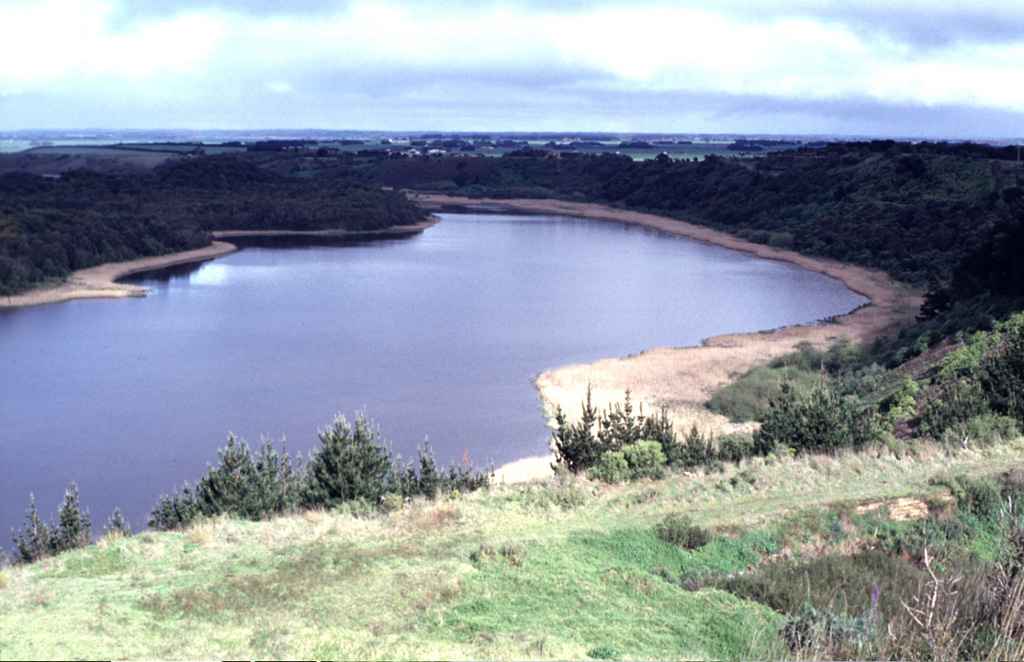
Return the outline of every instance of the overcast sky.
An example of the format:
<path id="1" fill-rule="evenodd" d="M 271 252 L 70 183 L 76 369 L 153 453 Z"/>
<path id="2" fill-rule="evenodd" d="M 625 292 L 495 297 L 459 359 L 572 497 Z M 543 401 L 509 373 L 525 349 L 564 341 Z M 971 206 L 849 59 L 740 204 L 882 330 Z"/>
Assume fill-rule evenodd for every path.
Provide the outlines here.
<path id="1" fill-rule="evenodd" d="M 572 1 L 563 0 L 0 0 L 0 130 L 100 128 L 260 129 L 295 128 L 416 130 L 818 134 L 964 139 L 1024 137 L 1024 0 L 701 0 Z"/>

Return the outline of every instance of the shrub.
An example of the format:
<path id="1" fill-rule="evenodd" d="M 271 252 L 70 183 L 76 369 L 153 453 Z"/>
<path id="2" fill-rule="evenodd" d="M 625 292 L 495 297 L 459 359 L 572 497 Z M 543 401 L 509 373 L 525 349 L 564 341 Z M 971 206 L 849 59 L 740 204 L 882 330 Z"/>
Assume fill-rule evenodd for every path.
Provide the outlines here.
<path id="1" fill-rule="evenodd" d="M 182 529 L 186 527 L 199 516 L 200 512 L 194 496 L 187 481 L 180 496 L 176 489 L 173 496 L 162 495 L 151 512 L 147 523 L 150 528 L 160 531 Z"/>
<path id="2" fill-rule="evenodd" d="M 625 479 L 629 476 L 629 465 L 625 457 L 624 452 L 608 450 L 604 452 L 596 465 L 591 468 L 589 473 L 592 478 L 609 484 L 618 482 Z"/>
<path id="3" fill-rule="evenodd" d="M 217 467 L 208 466 L 208 473 L 192 488 L 186 482 L 181 495 L 161 496 L 149 519 L 149 525 L 156 530 L 182 529 L 200 516 L 210 517 L 223 513 L 250 519 L 259 519 L 300 506 L 308 508 L 345 508 L 356 514 L 392 509 L 402 498 L 421 494 L 433 499 L 438 492 L 473 491 L 489 484 L 489 474 L 456 467 L 454 461 L 447 471 L 439 471 L 428 443 L 418 450 L 419 471 L 410 463 L 403 469 L 380 440 L 380 434 L 363 415 L 358 415 L 354 427 L 341 415 L 325 430 L 317 432 L 323 446 L 313 452 L 304 472 L 301 461 L 294 468 L 288 453 L 278 454 L 272 442 L 262 440 L 259 454 L 253 455 L 245 441 L 230 435 L 227 447 L 218 451 L 220 459 Z"/>
<path id="4" fill-rule="evenodd" d="M 218 451 L 220 461 L 216 468 L 208 466 L 208 472 L 197 484 L 195 489 L 196 499 L 200 512 L 207 517 L 227 513 L 246 519 L 259 519 L 293 508 L 297 497 L 300 473 L 294 470 L 288 454 L 279 455 L 269 440 L 261 440 L 260 453 L 254 457 L 245 441 L 230 434 L 227 447 Z"/>
<path id="5" fill-rule="evenodd" d="M 754 454 L 754 446 L 751 437 L 743 434 L 734 434 L 720 437 L 718 444 L 718 449 L 717 456 L 720 461 L 738 463 L 745 457 L 749 457 Z"/>
<path id="6" fill-rule="evenodd" d="M 868 440 L 872 433 L 860 420 L 854 408 L 840 396 L 834 385 L 823 380 L 807 398 L 798 397 L 788 383 L 783 383 L 778 397 L 772 399 L 768 410 L 762 419 L 760 429 L 755 432 L 752 451 L 760 455 L 765 455 L 779 446 L 801 453 L 822 451 L 833 453 L 843 448 L 860 446 Z"/>
<path id="7" fill-rule="evenodd" d="M 578 423 L 569 423 L 562 409 L 558 407 L 555 414 L 556 428 L 553 434 L 553 442 L 556 464 L 564 464 L 572 473 L 578 473 L 596 464 L 601 455 L 602 450 L 593 432 L 597 419 L 597 410 L 592 406 L 591 390 L 588 386 L 585 400 L 582 404 L 582 417 Z"/>
<path id="8" fill-rule="evenodd" d="M 1013 418 L 1024 424 L 1024 322 L 1017 321 L 1012 327 L 1004 333 L 1000 345 L 982 361 L 979 371 L 979 380 L 993 411 Z"/>
<path id="9" fill-rule="evenodd" d="M 957 423 L 946 428 L 942 436 L 942 440 L 952 445 L 965 445 L 969 440 L 979 445 L 988 445 L 1015 438 L 1019 434 L 1018 425 L 1016 419 L 1006 416 L 1000 416 L 989 412 Z"/>
<path id="10" fill-rule="evenodd" d="M 654 441 L 641 439 L 632 444 L 624 445 L 621 452 L 629 468 L 631 477 L 646 477 L 658 479 L 664 477 L 664 469 L 667 459 L 660 444 Z"/>
<path id="11" fill-rule="evenodd" d="M 988 405 L 983 391 L 977 381 L 957 381 L 947 385 L 923 407 L 919 429 L 923 433 L 940 439 L 945 431 L 987 411 Z"/>
<path id="12" fill-rule="evenodd" d="M 668 514 L 656 529 L 658 537 L 665 541 L 687 550 L 697 550 L 710 543 L 711 535 L 706 529 L 692 523 L 689 517 L 681 514 Z"/>
<path id="13" fill-rule="evenodd" d="M 562 409 L 558 408 L 555 415 L 556 425 L 552 440 L 556 458 L 553 468 L 561 464 L 574 474 L 594 467 L 601 461 L 605 453 L 611 451 L 617 452 L 642 440 L 655 445 L 645 445 L 642 451 L 630 451 L 652 454 L 656 458 L 661 458 L 659 465 L 679 463 L 683 458 L 684 450 L 677 439 L 666 409 L 662 409 L 657 416 L 646 416 L 641 406 L 638 413 L 634 413 L 629 391 L 626 392 L 624 402 L 616 404 L 599 414 L 592 403 L 590 387 L 582 404 L 582 416 L 578 423 L 570 423 Z M 643 471 L 644 476 L 651 471 Z"/>
<path id="14" fill-rule="evenodd" d="M 700 466 L 707 466 L 717 460 L 717 454 L 714 449 L 713 440 L 710 436 L 705 437 L 694 424 L 681 446 L 679 464 L 686 468 L 692 468 Z"/>

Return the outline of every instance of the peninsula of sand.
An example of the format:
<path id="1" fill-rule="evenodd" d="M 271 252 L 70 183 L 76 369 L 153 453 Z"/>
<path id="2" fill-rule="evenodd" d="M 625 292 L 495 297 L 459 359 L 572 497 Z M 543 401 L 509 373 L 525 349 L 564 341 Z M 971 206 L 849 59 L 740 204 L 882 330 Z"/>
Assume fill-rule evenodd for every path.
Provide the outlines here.
<path id="1" fill-rule="evenodd" d="M 653 348 L 639 355 L 559 368 L 541 374 L 534 379 L 546 412 L 552 413 L 558 405 L 571 417 L 578 414 L 589 385 L 594 403 L 601 409 L 622 400 L 626 390 L 650 412 L 666 406 L 678 432 L 684 435 L 694 423 L 705 433 L 752 432 L 754 423 L 732 424 L 723 416 L 712 414 L 704 405 L 716 391 L 754 367 L 791 351 L 797 344 L 805 341 L 823 349 L 842 338 L 861 343 L 869 343 L 879 336 L 887 335 L 912 322 L 921 304 L 921 295 L 881 272 L 746 241 L 724 232 L 670 218 L 599 205 L 543 199 L 477 199 L 413 193 L 409 197 L 432 211 L 449 206 L 503 208 L 520 212 L 562 215 L 635 224 L 770 259 L 787 262 L 841 281 L 853 291 L 866 297 L 869 303 L 826 324 L 787 327 L 758 333 L 732 334 L 707 338 L 700 346 L 677 348 Z M 519 459 L 496 470 L 497 479 L 512 482 L 550 474 L 551 456 Z"/>
<path id="2" fill-rule="evenodd" d="M 215 239 L 210 245 L 192 250 L 113 263 L 106 263 L 93 267 L 74 271 L 61 283 L 42 287 L 0 299 L 0 308 L 10 308 L 48 304 L 80 299 L 108 299 L 145 296 L 149 288 L 117 281 L 133 274 L 189 263 L 210 260 L 236 251 L 237 247 L 228 241 L 233 238 L 259 236 L 352 236 L 414 234 L 434 224 L 437 219 L 431 218 L 415 225 L 393 226 L 383 231 L 355 232 L 341 230 L 299 231 L 250 230 L 230 231 L 216 231 L 211 234 Z"/>

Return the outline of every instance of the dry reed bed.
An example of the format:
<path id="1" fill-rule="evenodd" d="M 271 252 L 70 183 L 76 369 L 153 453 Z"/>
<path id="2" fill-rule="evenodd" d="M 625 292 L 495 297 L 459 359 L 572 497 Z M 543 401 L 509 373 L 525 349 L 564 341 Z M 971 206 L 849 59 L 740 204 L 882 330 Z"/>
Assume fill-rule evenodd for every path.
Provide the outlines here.
<path id="1" fill-rule="evenodd" d="M 674 219 L 588 203 L 524 199 L 501 200 L 409 193 L 410 198 L 431 210 L 446 205 L 495 205 L 522 212 L 554 214 L 630 223 L 752 254 L 761 258 L 783 261 L 840 280 L 850 289 L 866 297 L 870 303 L 827 324 L 788 327 L 760 333 L 724 335 L 706 339 L 700 347 L 658 348 L 627 358 L 611 358 L 587 364 L 568 366 L 540 374 L 535 381 L 546 410 L 550 413 L 559 405 L 570 417 L 577 415 L 589 385 L 595 405 L 601 408 L 620 401 L 628 388 L 634 401 L 651 410 L 666 406 L 679 432 L 685 433 L 694 422 L 706 433 L 718 434 L 753 431 L 750 423 L 736 425 L 708 411 L 704 405 L 715 392 L 750 369 L 791 351 L 796 344 L 807 341 L 822 349 L 841 338 L 867 343 L 912 322 L 921 304 L 921 295 L 883 273 L 746 241 L 720 231 Z M 498 469 L 498 479 L 509 482 L 544 476 L 551 456 L 517 461 Z"/>

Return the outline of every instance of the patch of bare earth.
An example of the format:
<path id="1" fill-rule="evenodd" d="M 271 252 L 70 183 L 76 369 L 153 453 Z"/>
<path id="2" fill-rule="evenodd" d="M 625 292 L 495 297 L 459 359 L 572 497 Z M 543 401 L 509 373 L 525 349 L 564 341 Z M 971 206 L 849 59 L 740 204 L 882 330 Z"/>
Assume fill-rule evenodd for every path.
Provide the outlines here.
<path id="1" fill-rule="evenodd" d="M 409 198 L 429 209 L 449 205 L 493 205 L 524 212 L 554 214 L 638 224 L 665 232 L 788 263 L 840 280 L 850 289 L 866 297 L 870 303 L 827 324 L 789 327 L 759 333 L 722 335 L 705 340 L 700 347 L 655 348 L 634 357 L 611 358 L 587 364 L 568 366 L 540 374 L 535 382 L 547 410 L 552 413 L 558 405 L 571 417 L 577 415 L 589 384 L 594 403 L 602 408 L 621 401 L 626 390 L 650 412 L 666 406 L 679 432 L 683 434 L 695 423 L 705 433 L 752 432 L 754 423 L 734 424 L 706 409 L 705 404 L 716 391 L 750 369 L 793 350 L 794 346 L 805 341 L 823 349 L 842 338 L 867 344 L 912 322 L 921 304 L 920 295 L 881 272 L 748 242 L 720 231 L 664 217 L 586 203 L 574 203 L 555 200 L 484 200 L 409 192 Z M 506 482 L 519 475 L 531 478 L 550 472 L 550 458 L 533 458 L 531 463 L 521 459 L 507 474 Z"/>

